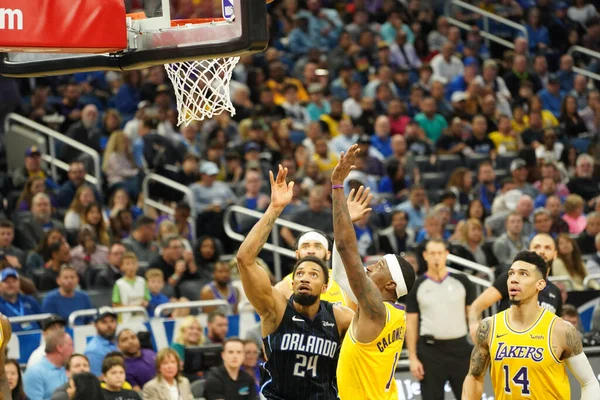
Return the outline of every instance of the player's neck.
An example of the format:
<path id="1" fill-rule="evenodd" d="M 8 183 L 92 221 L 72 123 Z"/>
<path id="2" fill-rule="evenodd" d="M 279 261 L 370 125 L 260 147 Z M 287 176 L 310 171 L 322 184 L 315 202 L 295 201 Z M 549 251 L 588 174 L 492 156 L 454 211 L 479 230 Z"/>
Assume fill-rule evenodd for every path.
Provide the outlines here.
<path id="1" fill-rule="evenodd" d="M 510 323 L 516 328 L 520 330 L 524 330 L 530 328 L 536 321 L 541 311 L 541 307 L 538 303 L 537 298 L 532 298 L 523 303 L 516 305 L 513 304 L 510 308 L 508 318 Z"/>
<path id="2" fill-rule="evenodd" d="M 293 303 L 295 310 L 302 315 L 312 320 L 313 319 L 315 318 L 319 310 L 320 306 L 320 300 L 317 300 L 314 304 L 307 306 L 305 306 L 300 304 L 295 301 Z"/>

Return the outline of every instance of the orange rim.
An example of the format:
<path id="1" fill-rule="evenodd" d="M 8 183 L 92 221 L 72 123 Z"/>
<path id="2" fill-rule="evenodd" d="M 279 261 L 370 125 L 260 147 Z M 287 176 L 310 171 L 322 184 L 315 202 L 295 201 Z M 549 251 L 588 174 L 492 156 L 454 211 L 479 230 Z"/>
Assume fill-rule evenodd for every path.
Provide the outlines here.
<path id="1" fill-rule="evenodd" d="M 190 24 L 206 24 L 214 22 L 223 22 L 226 20 L 223 18 L 196 18 L 192 19 L 185 19 L 171 20 L 171 25 L 172 27 L 183 26 Z"/>

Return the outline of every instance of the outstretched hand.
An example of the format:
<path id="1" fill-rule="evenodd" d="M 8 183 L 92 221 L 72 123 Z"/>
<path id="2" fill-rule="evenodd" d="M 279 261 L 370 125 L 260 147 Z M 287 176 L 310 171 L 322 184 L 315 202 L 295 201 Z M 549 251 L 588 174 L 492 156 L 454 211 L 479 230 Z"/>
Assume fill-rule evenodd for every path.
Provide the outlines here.
<path id="1" fill-rule="evenodd" d="M 348 209 L 352 222 L 356 222 L 373 210 L 368 207 L 373 197 L 370 193 L 370 188 L 365 188 L 361 185 L 358 190 L 352 189 L 347 200 L 347 205 Z"/>
<path id="2" fill-rule="evenodd" d="M 283 167 L 279 165 L 278 173 L 276 178 L 274 178 L 273 172 L 269 171 L 270 180 L 271 188 L 271 205 L 275 207 L 282 208 L 286 207 L 291 201 L 293 197 L 293 192 L 294 182 L 292 181 L 288 183 L 286 181 L 288 169 Z"/>
<path id="3" fill-rule="evenodd" d="M 354 162 L 358 153 L 360 152 L 360 149 L 356 143 L 350 147 L 346 153 L 341 152 L 338 163 L 332 173 L 331 178 L 331 182 L 335 185 L 344 183 L 344 181 L 349 174 L 351 170 L 355 169 Z"/>

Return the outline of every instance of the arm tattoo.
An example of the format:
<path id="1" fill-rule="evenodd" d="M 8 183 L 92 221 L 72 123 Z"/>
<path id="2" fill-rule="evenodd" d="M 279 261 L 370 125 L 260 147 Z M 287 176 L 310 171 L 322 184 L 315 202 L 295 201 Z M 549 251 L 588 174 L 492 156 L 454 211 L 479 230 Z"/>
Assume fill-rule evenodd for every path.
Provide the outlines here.
<path id="1" fill-rule="evenodd" d="M 476 342 L 471 355 L 470 370 L 470 374 L 477 377 L 481 377 L 487 370 L 490 360 L 489 348 L 487 340 L 489 335 L 490 325 L 490 319 L 486 318 L 480 323 L 476 336 Z"/>
<path id="2" fill-rule="evenodd" d="M 582 342 L 580 334 L 574 326 L 569 323 L 566 332 L 566 345 L 571 357 L 579 354 L 583 351 L 582 346 Z"/>
<path id="3" fill-rule="evenodd" d="M 352 291 L 356 297 L 363 312 L 372 318 L 385 318 L 386 312 L 382 296 L 378 288 L 374 284 L 366 275 L 362 261 L 359 256 L 356 236 L 353 225 L 347 207 L 346 199 L 341 190 L 334 190 L 333 197 L 333 214 L 334 236 L 335 244 L 338 250 L 344 265 Z"/>

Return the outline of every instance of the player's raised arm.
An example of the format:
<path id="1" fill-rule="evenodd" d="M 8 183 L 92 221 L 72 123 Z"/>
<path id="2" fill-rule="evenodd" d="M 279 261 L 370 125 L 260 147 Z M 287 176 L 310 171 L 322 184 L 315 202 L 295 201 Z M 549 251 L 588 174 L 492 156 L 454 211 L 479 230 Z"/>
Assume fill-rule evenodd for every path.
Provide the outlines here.
<path id="1" fill-rule="evenodd" d="M 386 311 L 381 293 L 374 283 L 367 276 L 359 254 L 356 236 L 343 191 L 343 184 L 350 171 L 354 168 L 353 164 L 357 154 L 360 150 L 357 145 L 352 145 L 346 154 L 342 153 L 338 163 L 333 172 L 331 178 L 332 185 L 334 241 L 345 269 L 351 289 L 359 304 L 358 316 L 363 315 L 378 325 L 385 323 Z"/>
<path id="2" fill-rule="evenodd" d="M 491 325 L 491 318 L 485 318 L 480 324 L 477 332 L 474 347 L 471 356 L 469 373 L 467 375 L 463 384 L 462 400 L 480 400 L 483 394 L 484 382 L 484 378 L 490 363 L 489 342 L 489 337 Z"/>
<path id="3" fill-rule="evenodd" d="M 280 292 L 272 288 L 268 274 L 261 266 L 256 263 L 257 258 L 268 238 L 275 222 L 292 198 L 294 181 L 286 184 L 287 170 L 280 165 L 276 180 L 270 171 L 271 193 L 271 202 L 263 216 L 253 227 L 241 245 L 236 256 L 238 267 L 244 290 L 250 302 L 260 316 L 263 321 L 263 333 L 271 327 L 276 328 L 277 307 L 282 314 L 286 304 L 286 299 Z"/>
<path id="4" fill-rule="evenodd" d="M 562 358 L 573 375 L 581 385 L 581 400 L 595 400 L 600 399 L 600 385 L 590 364 L 583 350 L 581 335 L 573 325 L 561 319 L 557 319 L 556 326 L 553 328 L 558 330 L 562 339 L 563 353 Z"/>

